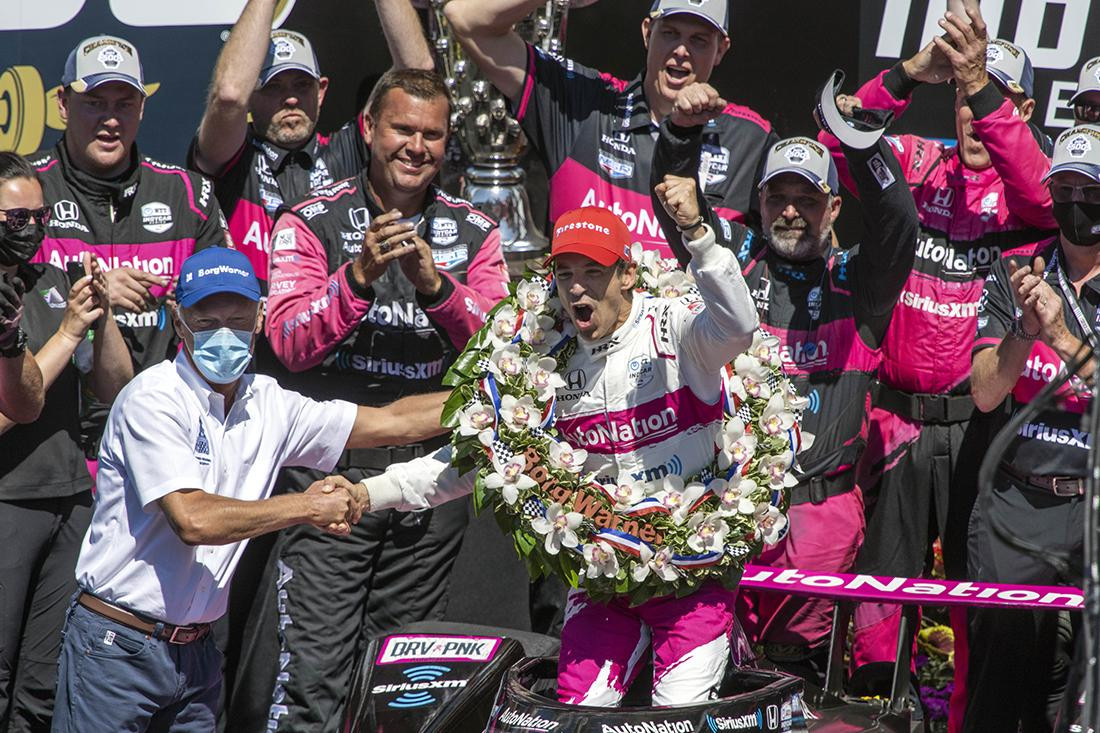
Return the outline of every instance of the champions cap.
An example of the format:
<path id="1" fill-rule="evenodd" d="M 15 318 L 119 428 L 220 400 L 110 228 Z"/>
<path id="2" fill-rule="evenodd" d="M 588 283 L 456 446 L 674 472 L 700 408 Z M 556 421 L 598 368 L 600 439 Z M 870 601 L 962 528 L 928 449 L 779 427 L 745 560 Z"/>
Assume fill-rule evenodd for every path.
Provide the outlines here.
<path id="1" fill-rule="evenodd" d="M 207 297 L 219 293 L 234 293 L 255 301 L 260 301 L 260 287 L 248 257 L 241 252 L 223 247 L 209 247 L 190 256 L 183 262 L 176 291 L 177 303 L 182 307 L 190 307 Z"/>
<path id="2" fill-rule="evenodd" d="M 761 188 L 771 179 L 783 173 L 794 173 L 802 176 L 815 185 L 823 194 L 839 194 L 838 172 L 827 149 L 815 140 L 803 137 L 796 137 L 779 141 L 768 153 L 764 173 L 759 184 Z"/>
<path id="3" fill-rule="evenodd" d="M 550 260 L 562 254 L 573 253 L 585 256 L 604 266 L 611 266 L 617 259 L 630 263 L 632 238 L 629 230 L 620 217 L 609 210 L 599 207 L 591 206 L 572 210 L 560 215 L 554 226 L 551 248 Z"/>
<path id="4" fill-rule="evenodd" d="M 321 76 L 317 59 L 310 41 L 302 34 L 286 30 L 278 30 L 271 33 L 269 48 L 259 76 L 259 87 L 265 86 L 275 75 L 288 70 L 300 70 L 319 80 Z"/>
<path id="5" fill-rule="evenodd" d="M 1080 125 L 1064 132 L 1059 136 L 1055 144 L 1051 170 L 1043 178 L 1044 183 L 1057 173 L 1065 171 L 1072 171 L 1080 173 L 1100 182 L 1100 125 Z"/>
<path id="6" fill-rule="evenodd" d="M 1077 90 L 1070 100 L 1070 104 L 1076 103 L 1078 97 L 1085 93 L 1092 91 L 1100 91 L 1100 56 L 1089 59 L 1084 63 L 1079 75 Z"/>
<path id="7" fill-rule="evenodd" d="M 729 0 L 655 0 L 649 14 L 651 19 L 656 19 L 676 14 L 691 14 L 708 21 L 728 37 L 728 22 Z"/>
<path id="8" fill-rule="evenodd" d="M 119 81 L 131 85 L 147 97 L 142 68 L 136 48 L 129 42 L 114 36 L 100 35 L 83 40 L 69 53 L 62 76 L 62 85 L 78 93 L 84 93 L 101 84 L 112 81 Z"/>
<path id="9" fill-rule="evenodd" d="M 992 39 L 987 43 L 986 56 L 987 72 L 995 80 L 1014 93 L 1022 93 L 1030 99 L 1033 95 L 1034 71 L 1029 58 L 1022 48 L 1002 39 Z"/>

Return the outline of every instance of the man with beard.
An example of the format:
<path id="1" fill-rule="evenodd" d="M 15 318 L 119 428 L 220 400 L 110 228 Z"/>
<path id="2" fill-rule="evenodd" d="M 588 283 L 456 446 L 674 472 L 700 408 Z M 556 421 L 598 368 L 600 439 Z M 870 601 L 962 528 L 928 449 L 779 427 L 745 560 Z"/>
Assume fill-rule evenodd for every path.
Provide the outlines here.
<path id="1" fill-rule="evenodd" d="M 983 279 L 1002 252 L 1042 239 L 1054 227 L 1048 191 L 1039 182 L 1050 164 L 1028 123 L 1034 109 L 1032 67 L 1024 51 L 1011 43 L 987 37 L 987 28 L 975 7 L 967 17 L 949 13 L 939 22 L 946 35 L 867 83 L 843 103 L 900 113 L 909 107 L 910 95 L 919 84 L 954 80 L 957 145 L 950 149 L 938 142 L 906 134 L 889 139 L 916 199 L 922 227 L 913 266 L 883 347 L 883 361 L 874 386 L 869 444 L 860 467 L 869 510 L 867 536 L 856 566 L 860 572 L 877 575 L 919 577 L 931 566 L 931 541 L 940 536 L 947 578 L 966 579 L 966 531 L 976 492 L 977 471 L 989 437 L 987 420 L 974 413 L 969 384 L 970 358 Z M 864 670 L 878 691 L 888 688 L 901 610 L 898 605 L 864 605 L 856 628 L 855 666 L 884 662 Z M 959 608 L 950 614 L 960 654 L 956 655 L 956 704 L 962 701 L 965 688 L 965 612 Z M 823 133 L 818 139 L 833 147 L 834 139 Z"/>
<path id="2" fill-rule="evenodd" d="M 349 122 L 329 137 L 318 133 L 316 126 L 328 88 L 328 78 L 322 75 L 310 41 L 303 34 L 285 29 L 271 31 L 277 0 L 248 0 L 216 63 L 205 112 L 189 153 L 189 165 L 214 178 L 216 196 L 226 214 L 233 245 L 249 257 L 259 278 L 266 284 L 269 268 L 270 238 L 275 212 L 282 205 L 295 203 L 310 190 L 355 175 L 366 164 L 369 153 L 362 141 L 362 117 Z M 433 62 L 416 15 L 407 0 L 375 0 L 396 68 L 432 68 Z"/>
<path id="3" fill-rule="evenodd" d="M 1022 410 L 1047 384 L 1089 353 L 1087 344 L 1096 344 L 1100 297 L 1100 127 L 1087 124 L 1064 132 L 1056 142 L 1052 167 L 1042 181 L 1048 183 L 1059 234 L 1034 246 L 1018 247 L 993 265 L 979 301 L 977 338 L 973 345 L 972 392 L 977 409 L 988 413 L 1008 401 L 1011 414 Z M 1055 394 L 1055 399 L 1020 426 L 1006 449 L 988 495 L 983 494 L 975 506 L 969 532 L 969 576 L 973 581 L 1022 585 L 1079 585 L 1084 529 L 1082 525 L 1089 452 L 1095 437 L 1082 430 L 1082 417 L 1089 413 L 1096 362 L 1094 354 Z M 971 652 L 964 730 L 968 733 L 995 730 L 1051 731 L 1066 681 L 1065 668 L 1059 673 L 1055 657 L 1058 620 L 1056 614 L 1022 610 L 973 609 L 969 640 Z M 1043 557 L 1022 551 L 1005 539 L 1006 535 L 1068 560 L 1068 578 Z"/>
<path id="4" fill-rule="evenodd" d="M 277 357 L 292 373 L 283 382 L 314 398 L 340 397 L 370 404 L 387 403 L 400 396 L 438 389 L 445 372 L 494 304 L 507 293 L 507 277 L 497 225 L 466 202 L 449 196 L 432 184 L 442 165 L 449 132 L 450 105 L 444 81 L 434 72 L 410 69 L 389 71 L 379 80 L 364 112 L 364 140 L 370 151 L 370 165 L 356 176 L 315 190 L 302 202 L 278 214 L 273 235 L 267 336 Z M 285 531 L 277 549 L 282 657 L 269 715 L 269 730 L 337 731 L 342 721 L 343 703 L 360 642 L 401 624 L 442 616 L 446 604 L 449 574 L 466 529 L 466 505 L 458 502 L 434 512 L 379 512 L 370 514 L 345 538 L 329 537 L 305 526 Z M 392 464 L 431 452 L 439 442 L 348 452 L 337 466 L 357 478 L 376 475 Z M 286 474 L 292 492 L 303 491 L 321 476 L 316 471 L 292 470 Z"/>
<path id="5" fill-rule="evenodd" d="M 824 145 L 807 138 L 791 138 L 773 145 L 768 155 L 758 197 L 765 228 L 763 237 L 737 223 L 727 222 L 709 205 L 703 211 L 722 244 L 735 252 L 765 329 L 780 339 L 783 366 L 798 392 L 811 400 L 801 428 L 817 437 L 809 451 L 799 456 L 800 480 L 791 492 L 791 533 L 782 543 L 763 552 L 758 563 L 780 567 L 849 572 L 864 535 L 864 506 L 855 467 L 865 446 L 867 393 L 901 288 L 912 266 L 918 224 L 913 199 L 903 181 L 900 166 L 884 140 L 865 150 L 843 147 L 847 167 L 861 197 L 868 239 L 852 249 L 833 249 L 833 227 L 841 208 L 836 167 Z M 823 680 L 833 603 L 809 598 L 741 591 L 739 614 L 750 639 L 763 645 L 765 655 L 780 668 L 818 682 Z M 713 95 L 688 88 L 678 97 L 671 122 L 662 126 L 654 162 L 654 175 L 691 175 L 705 151 L 703 122 L 722 107 L 697 107 L 692 101 Z M 674 224 L 662 216 L 662 224 L 673 242 Z M 677 247 L 679 260 L 685 263 L 687 253 Z"/>
<path id="6" fill-rule="evenodd" d="M 631 81 L 618 80 L 524 43 L 512 28 L 546 0 L 450 0 L 443 9 L 459 41 L 488 78 L 511 102 L 511 111 L 544 161 L 550 180 L 549 220 L 554 222 L 563 212 L 584 206 L 600 205 L 617 213 L 643 246 L 669 256 L 669 245 L 661 231 L 650 198 L 650 171 L 656 127 L 668 116 L 678 92 L 696 82 L 706 82 L 729 48 L 727 0 L 656 0 L 640 27 L 646 50 L 646 68 Z M 754 187 L 765 152 L 776 139 L 769 123 L 747 107 L 729 104 L 706 130 L 704 163 L 700 171 L 708 200 L 728 219 L 743 221 L 755 207 Z"/>

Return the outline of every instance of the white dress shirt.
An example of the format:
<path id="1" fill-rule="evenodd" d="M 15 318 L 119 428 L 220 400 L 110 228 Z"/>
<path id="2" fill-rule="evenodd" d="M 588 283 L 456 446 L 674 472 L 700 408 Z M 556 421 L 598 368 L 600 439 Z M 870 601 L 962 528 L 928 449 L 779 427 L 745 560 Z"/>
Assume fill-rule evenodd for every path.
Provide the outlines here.
<path id="1" fill-rule="evenodd" d="M 211 622 L 225 614 L 232 575 L 248 541 L 216 546 L 188 546 L 178 537 L 156 500 L 180 489 L 197 489 L 233 499 L 253 501 L 269 498 L 280 468 L 293 465 L 331 472 L 343 450 L 354 423 L 357 406 L 343 401 L 318 402 L 281 388 L 272 377 L 248 374 L 241 379 L 235 399 L 226 415 L 224 398 L 207 385 L 182 350 L 174 361 L 165 361 L 139 374 L 118 396 L 109 415 L 101 446 L 94 513 L 77 561 L 76 574 L 79 586 L 109 602 L 175 625 Z"/>

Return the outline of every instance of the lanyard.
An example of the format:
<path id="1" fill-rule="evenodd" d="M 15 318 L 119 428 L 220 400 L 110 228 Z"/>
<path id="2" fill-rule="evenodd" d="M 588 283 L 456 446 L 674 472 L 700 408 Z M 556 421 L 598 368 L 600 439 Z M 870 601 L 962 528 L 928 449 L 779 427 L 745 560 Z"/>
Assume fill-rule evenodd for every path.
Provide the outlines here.
<path id="1" fill-rule="evenodd" d="M 1091 342 L 1095 341 L 1097 334 L 1096 328 L 1089 324 L 1088 320 L 1084 313 L 1074 289 L 1068 282 L 1063 269 L 1059 266 L 1057 249 L 1055 249 L 1044 276 L 1052 269 L 1057 271 L 1059 285 L 1069 304 L 1070 309 L 1078 323 L 1086 340 Z M 1096 318 L 1100 321 L 1100 309 L 1098 309 Z"/>

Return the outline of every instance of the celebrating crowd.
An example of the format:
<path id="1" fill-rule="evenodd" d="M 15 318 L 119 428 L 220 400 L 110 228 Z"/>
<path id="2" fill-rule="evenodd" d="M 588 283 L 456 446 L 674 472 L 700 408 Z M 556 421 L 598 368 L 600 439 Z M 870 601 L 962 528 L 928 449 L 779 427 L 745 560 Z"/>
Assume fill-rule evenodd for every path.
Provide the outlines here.
<path id="1" fill-rule="evenodd" d="M 411 0 L 374 0 L 393 62 L 358 115 L 329 136 L 316 127 L 329 86 L 308 37 L 273 25 L 277 0 L 248 0 L 216 63 L 204 114 L 182 168 L 142 156 L 135 145 L 147 96 L 138 48 L 121 37 L 93 36 L 68 54 L 57 102 L 66 130 L 57 145 L 28 159 L 0 151 L 0 692 L 0 731 L 340 731 L 355 662 L 369 639 L 414 621 L 442 618 L 476 476 L 452 469 L 442 379 L 510 290 L 501 232 L 491 214 L 439 187 L 451 135 L 452 103 Z M 1080 585 L 1089 412 L 1100 301 L 1100 57 L 1083 63 L 1073 105 L 1076 124 L 1052 142 L 1032 121 L 1034 72 L 1024 49 L 989 35 L 979 11 L 945 14 L 939 36 L 853 93 L 817 100 L 818 131 L 781 139 L 764 118 L 707 83 L 731 45 L 726 0 L 656 0 L 639 28 L 646 61 L 634 80 L 619 80 L 526 43 L 513 28 L 546 0 L 443 0 L 442 12 L 463 49 L 502 96 L 549 175 L 550 288 L 577 340 L 548 418 L 597 480 L 696 473 L 712 461 L 721 424 L 722 369 L 765 333 L 776 339 L 785 374 L 805 401 L 800 430 L 811 435 L 787 485 L 789 531 L 753 561 L 771 567 L 917 578 L 931 570 L 932 542 L 941 540 L 947 578 L 1022 585 Z M 818 598 L 732 589 L 710 581 L 689 596 L 598 602 L 578 588 L 563 593 L 558 698 L 572 704 L 618 706 L 651 645 L 654 705 L 702 702 L 717 694 L 737 635 L 746 634 L 761 664 L 823 684 L 834 603 Z M 951 731 L 1051 731 L 1076 702 L 1070 681 L 1078 618 L 1046 611 L 954 608 L 956 649 Z M 871 688 L 898 652 L 901 607 L 863 602 L 854 611 L 851 681 Z M 942 82 L 955 87 L 956 144 L 881 131 L 905 112 L 917 86 Z M 694 301 L 635 293 L 645 251 L 676 260 L 696 281 Z M 978 469 L 998 429 L 1066 371 L 1068 380 L 1013 436 L 990 488 L 979 497 Z M 591 439 L 593 427 L 671 409 L 673 426 L 659 436 Z M 842 186 L 857 198 L 866 234 L 860 243 L 837 241 Z M 547 545 L 568 543 L 570 517 L 548 515 Z M 1006 538 L 1009 534 L 1071 562 L 1051 563 Z"/>

